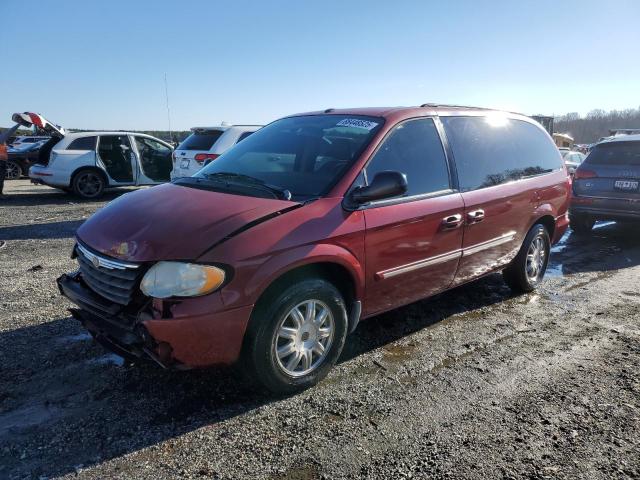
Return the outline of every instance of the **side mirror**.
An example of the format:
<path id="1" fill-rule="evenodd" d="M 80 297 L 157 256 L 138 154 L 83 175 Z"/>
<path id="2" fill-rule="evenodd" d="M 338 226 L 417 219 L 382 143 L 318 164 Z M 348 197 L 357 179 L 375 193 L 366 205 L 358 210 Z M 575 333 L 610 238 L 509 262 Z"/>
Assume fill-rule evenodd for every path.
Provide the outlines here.
<path id="1" fill-rule="evenodd" d="M 352 191 L 349 198 L 352 203 L 359 205 L 373 201 L 385 199 L 404 194 L 407 190 L 407 182 L 406 175 L 397 171 L 383 171 L 376 174 L 371 183 L 367 186 L 363 187 L 359 187 Z"/>

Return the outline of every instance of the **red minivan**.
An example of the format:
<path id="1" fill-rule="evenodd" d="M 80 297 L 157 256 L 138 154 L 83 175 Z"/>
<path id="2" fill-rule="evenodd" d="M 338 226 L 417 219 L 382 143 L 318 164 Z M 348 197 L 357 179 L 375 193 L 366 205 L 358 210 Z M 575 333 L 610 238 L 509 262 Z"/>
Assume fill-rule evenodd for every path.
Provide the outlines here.
<path id="1" fill-rule="evenodd" d="M 242 362 L 242 367 L 271 390 L 288 393 L 314 384 L 326 375 L 341 354 L 347 334 L 354 331 L 359 321 L 501 270 L 507 285 L 519 292 L 532 291 L 544 276 L 552 243 L 562 236 L 568 224 L 569 181 L 560 154 L 545 129 L 523 115 L 466 107 L 426 104 L 420 107 L 329 110 L 286 117 L 265 126 L 191 177 L 123 195 L 89 218 L 78 230 L 74 252 L 80 269 L 57 279 L 62 294 L 79 306 L 71 311 L 101 344 L 124 356 L 149 357 L 164 367 L 187 368 Z"/>

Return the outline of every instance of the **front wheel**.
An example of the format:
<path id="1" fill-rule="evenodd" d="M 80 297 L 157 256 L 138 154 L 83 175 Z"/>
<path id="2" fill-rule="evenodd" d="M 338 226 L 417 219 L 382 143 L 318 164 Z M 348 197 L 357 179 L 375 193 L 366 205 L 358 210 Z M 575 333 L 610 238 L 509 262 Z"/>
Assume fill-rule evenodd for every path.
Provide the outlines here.
<path id="1" fill-rule="evenodd" d="M 75 194 L 86 199 L 92 199 L 101 196 L 106 185 L 104 178 L 98 171 L 92 170 L 82 170 L 75 174 L 72 181 L 72 189 Z"/>
<path id="2" fill-rule="evenodd" d="M 347 314 L 343 297 L 334 285 L 322 279 L 308 279 L 291 285 L 278 294 L 260 303 L 253 315 L 245 348 L 245 366 L 253 377 L 274 393 L 283 394 L 292 393 L 314 385 L 326 376 L 337 360 L 343 348 L 347 331 Z"/>
<path id="3" fill-rule="evenodd" d="M 503 271 L 503 277 L 508 286 L 514 291 L 520 293 L 524 293 L 533 291 L 543 278 L 547 267 L 550 251 L 550 240 L 548 232 L 545 226 L 541 224 L 535 224 L 528 233 L 519 252 L 512 262 Z"/>

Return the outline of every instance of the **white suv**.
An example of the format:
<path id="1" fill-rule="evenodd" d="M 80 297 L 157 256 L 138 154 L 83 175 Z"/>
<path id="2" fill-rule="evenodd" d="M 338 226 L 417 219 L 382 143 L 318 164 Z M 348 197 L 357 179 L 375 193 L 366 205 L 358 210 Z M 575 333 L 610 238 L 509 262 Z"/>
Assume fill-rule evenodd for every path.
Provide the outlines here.
<path id="1" fill-rule="evenodd" d="M 39 115 L 30 113 L 23 113 L 12 116 L 15 122 L 27 127 L 35 126 L 51 135 L 50 140 L 41 147 L 37 163 L 30 168 L 29 176 L 34 183 L 44 184 L 72 192 L 84 198 L 97 198 L 109 187 L 137 185 L 153 185 L 169 181 L 173 148 L 166 142 L 145 134 L 115 131 L 66 133 L 63 128 L 55 126 Z"/>
<path id="2" fill-rule="evenodd" d="M 205 165 L 248 136 L 262 127 L 258 125 L 236 125 L 230 126 L 224 125 L 216 127 L 195 127 L 191 129 L 193 133 L 182 142 L 176 149 L 173 156 L 173 169 L 171 173 L 171 179 L 192 176 Z"/>

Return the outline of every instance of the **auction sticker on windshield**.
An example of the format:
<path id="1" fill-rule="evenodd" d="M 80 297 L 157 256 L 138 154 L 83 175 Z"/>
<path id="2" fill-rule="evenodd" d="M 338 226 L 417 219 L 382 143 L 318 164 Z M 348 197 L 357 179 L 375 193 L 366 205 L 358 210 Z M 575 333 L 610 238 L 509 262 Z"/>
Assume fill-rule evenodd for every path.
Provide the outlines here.
<path id="1" fill-rule="evenodd" d="M 359 119 L 351 119 L 347 118 L 342 120 L 338 122 L 336 126 L 343 127 L 349 127 L 356 128 L 365 129 L 369 131 L 378 126 L 377 122 Z"/>

